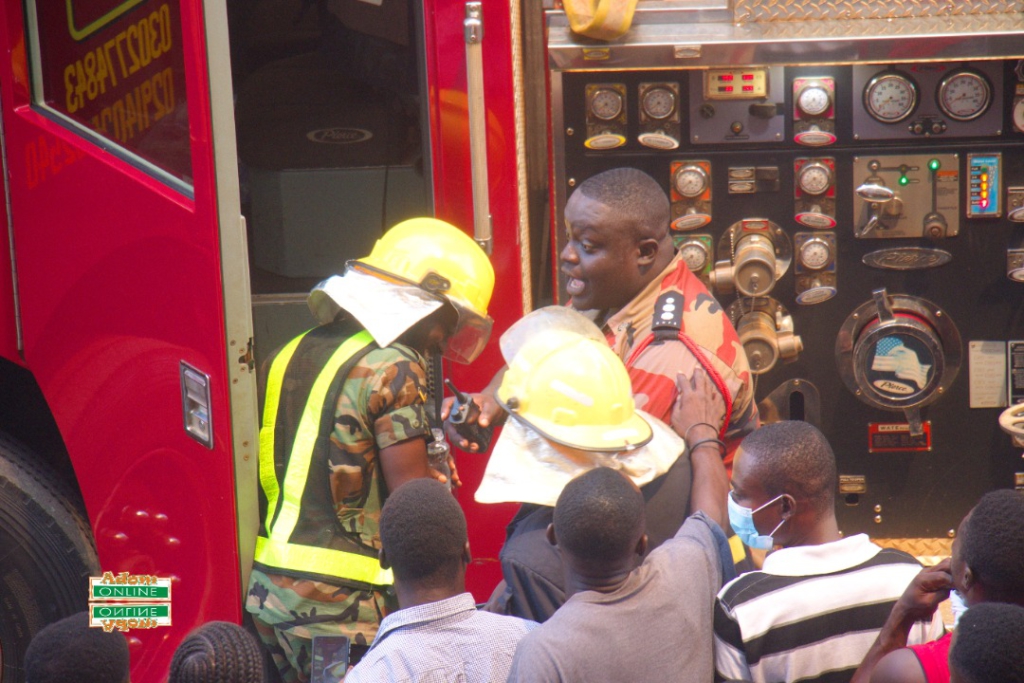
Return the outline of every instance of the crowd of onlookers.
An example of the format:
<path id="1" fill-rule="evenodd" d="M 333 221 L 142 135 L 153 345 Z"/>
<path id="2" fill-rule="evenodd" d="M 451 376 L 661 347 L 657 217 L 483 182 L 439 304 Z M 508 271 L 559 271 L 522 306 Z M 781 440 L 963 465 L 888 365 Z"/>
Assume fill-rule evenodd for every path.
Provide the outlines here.
<path id="1" fill-rule="evenodd" d="M 825 437 L 806 422 L 781 422 L 760 428 L 745 438 L 737 455 L 727 502 L 700 495 L 716 453 L 692 453 L 694 511 L 674 536 L 650 552 L 645 527 L 645 499 L 638 486 L 613 468 L 595 467 L 572 479 L 558 496 L 546 538 L 563 556 L 566 601 L 543 623 L 479 609 L 463 583 L 470 556 L 465 516 L 445 486 L 429 478 L 410 481 L 391 493 L 381 516 L 382 565 L 393 570 L 400 609 L 386 616 L 371 648 L 345 679 L 351 683 L 374 681 L 875 681 L 1015 682 L 1024 680 L 1024 494 L 1003 489 L 986 494 L 960 524 L 949 559 L 923 570 L 910 555 L 877 546 L 864 535 L 842 537 L 834 515 L 835 461 Z M 45 627 L 32 641 L 25 660 L 26 683 L 128 682 L 128 649 L 124 636 L 89 627 L 84 612 Z M 257 640 L 239 625 L 213 621 L 196 629 L 179 646 L 171 664 L 169 683 L 261 683 L 264 679 L 263 654 Z M 735 556 L 722 529 L 732 527 L 749 546 L 774 548 L 760 568 L 735 575 Z M 946 633 L 936 608 L 953 592 L 967 607 L 954 632 Z M 743 526 L 756 513 L 760 523 Z"/>

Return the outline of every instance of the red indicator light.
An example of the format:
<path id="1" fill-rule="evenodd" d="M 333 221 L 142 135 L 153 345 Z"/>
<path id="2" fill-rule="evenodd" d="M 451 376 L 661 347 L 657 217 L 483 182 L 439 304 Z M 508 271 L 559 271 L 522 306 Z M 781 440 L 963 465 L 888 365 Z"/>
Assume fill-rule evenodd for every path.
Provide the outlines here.
<path id="1" fill-rule="evenodd" d="M 718 77 L 720 81 L 727 82 L 731 82 L 735 79 L 733 74 L 720 74 Z"/>
<path id="2" fill-rule="evenodd" d="M 742 74 L 742 80 L 746 81 L 750 81 L 754 80 L 754 75 L 749 73 L 746 73 Z"/>
<path id="3" fill-rule="evenodd" d="M 729 93 L 733 92 L 734 88 L 734 86 L 719 86 L 717 91 L 724 93 Z"/>
<path id="4" fill-rule="evenodd" d="M 987 199 L 981 199 L 980 204 L 980 208 L 984 209 L 988 207 L 989 203 Z"/>
<path id="5" fill-rule="evenodd" d="M 742 88 L 743 92 L 753 92 L 755 86 L 751 85 L 743 85 Z"/>

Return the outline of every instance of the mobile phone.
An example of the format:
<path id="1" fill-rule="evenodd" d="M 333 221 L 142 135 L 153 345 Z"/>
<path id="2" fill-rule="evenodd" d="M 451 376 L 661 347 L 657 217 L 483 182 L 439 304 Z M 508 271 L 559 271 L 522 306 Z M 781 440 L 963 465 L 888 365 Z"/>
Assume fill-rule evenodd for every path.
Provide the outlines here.
<path id="1" fill-rule="evenodd" d="M 339 683 L 344 677 L 349 665 L 350 647 L 350 637 L 339 635 L 317 635 L 312 638 L 312 655 L 310 683 Z"/>

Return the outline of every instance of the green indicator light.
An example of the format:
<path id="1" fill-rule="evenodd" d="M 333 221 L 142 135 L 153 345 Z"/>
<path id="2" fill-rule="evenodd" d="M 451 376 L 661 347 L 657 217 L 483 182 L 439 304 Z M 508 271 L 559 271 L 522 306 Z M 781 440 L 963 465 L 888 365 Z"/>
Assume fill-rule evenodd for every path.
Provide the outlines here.
<path id="1" fill-rule="evenodd" d="M 898 181 L 899 185 L 904 186 L 908 184 L 909 182 L 909 178 L 905 175 L 901 175 Z"/>
<path id="2" fill-rule="evenodd" d="M 932 171 L 938 171 L 941 166 L 941 162 L 937 159 L 931 159 L 928 164 L 929 169 Z"/>

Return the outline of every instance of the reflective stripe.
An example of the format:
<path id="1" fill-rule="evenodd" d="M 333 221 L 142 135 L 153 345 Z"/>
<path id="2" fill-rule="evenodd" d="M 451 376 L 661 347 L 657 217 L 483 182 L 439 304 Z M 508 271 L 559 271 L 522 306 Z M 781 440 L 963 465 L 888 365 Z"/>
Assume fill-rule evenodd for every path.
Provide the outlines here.
<path id="1" fill-rule="evenodd" d="M 301 500 L 307 484 L 310 467 L 328 392 L 339 370 L 353 356 L 372 342 L 373 338 L 368 332 L 363 331 L 346 340 L 335 350 L 314 381 L 298 424 L 282 487 L 276 480 L 274 432 L 285 370 L 305 333 L 286 345 L 272 363 L 268 379 L 264 411 L 264 420 L 260 436 L 260 480 L 268 501 L 266 524 L 269 538 L 259 536 L 256 543 L 255 560 L 269 567 L 331 575 L 374 585 L 387 585 L 393 582 L 391 571 L 381 569 L 378 558 L 343 551 L 289 543 L 290 538 L 297 524 L 301 509 Z M 280 513 L 274 519 L 274 512 L 279 494 L 283 496 Z"/>
<path id="2" fill-rule="evenodd" d="M 339 567 L 343 567 L 343 575 L 346 579 L 379 586 L 391 585 L 393 581 L 393 574 L 391 570 L 381 569 L 378 558 L 336 550 L 279 542 L 259 536 L 256 540 L 256 560 L 268 566 L 314 573 L 336 574 Z M 330 567 L 330 571 L 323 570 Z"/>
<path id="3" fill-rule="evenodd" d="M 350 357 L 374 340 L 365 330 L 345 340 L 332 355 L 315 380 L 297 427 L 282 488 L 283 499 L 280 512 L 269 530 L 270 539 L 287 542 L 294 530 L 299 516 L 302 496 L 306 488 L 314 447 L 318 437 L 327 392 L 339 369 Z"/>
<path id="4" fill-rule="evenodd" d="M 279 493 L 279 485 L 276 477 L 275 456 L 275 429 L 281 394 L 284 373 L 299 343 L 309 330 L 289 342 L 279 353 L 272 363 L 267 382 L 263 420 L 260 432 L 259 462 L 260 482 L 268 503 L 265 528 L 270 529 Z"/>

